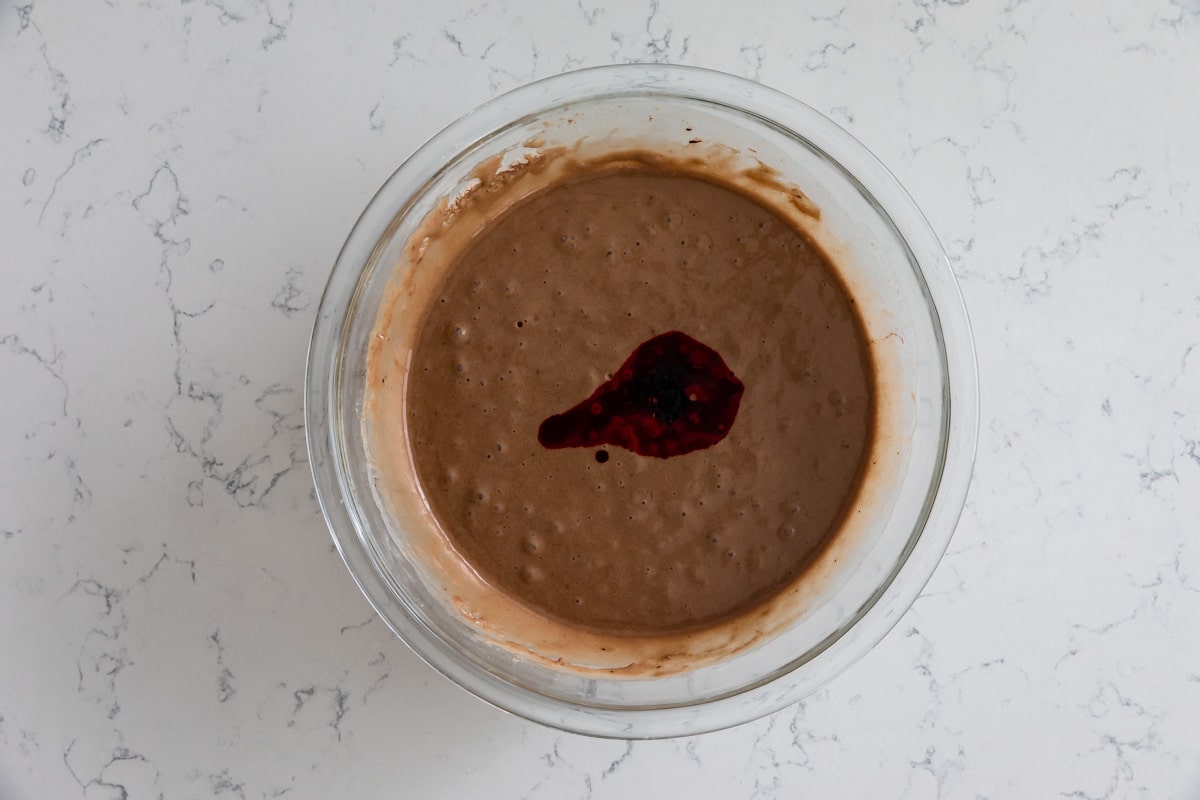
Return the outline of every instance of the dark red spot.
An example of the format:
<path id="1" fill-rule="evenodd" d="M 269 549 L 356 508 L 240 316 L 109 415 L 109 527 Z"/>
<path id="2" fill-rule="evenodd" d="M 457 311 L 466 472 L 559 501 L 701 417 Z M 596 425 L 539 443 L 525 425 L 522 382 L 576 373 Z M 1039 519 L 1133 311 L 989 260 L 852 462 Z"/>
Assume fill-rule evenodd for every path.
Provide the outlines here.
<path id="1" fill-rule="evenodd" d="M 644 342 L 590 397 L 565 412 L 549 417 L 539 425 L 538 442 L 548 449 L 610 445 L 626 448 L 640 455 L 667 458 L 710 447 L 726 437 L 736 417 L 744 387 L 717 352 L 681 332 L 671 331 Z"/>

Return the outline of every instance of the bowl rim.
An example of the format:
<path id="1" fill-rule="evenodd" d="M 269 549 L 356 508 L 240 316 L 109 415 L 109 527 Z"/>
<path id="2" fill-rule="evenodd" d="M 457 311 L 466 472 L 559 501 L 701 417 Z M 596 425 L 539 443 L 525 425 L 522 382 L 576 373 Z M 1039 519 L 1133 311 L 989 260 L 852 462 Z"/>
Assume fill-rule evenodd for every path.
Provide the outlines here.
<path id="1" fill-rule="evenodd" d="M 479 105 L 429 138 L 388 177 L 364 208 L 340 250 L 320 300 L 307 354 L 304 403 L 307 448 L 317 499 L 337 550 L 364 596 L 388 627 L 423 661 L 461 687 L 499 709 L 565 731 L 612 738 L 662 738 L 719 730 L 769 714 L 815 691 L 870 651 L 895 625 L 920 594 L 943 555 L 962 512 L 974 465 L 978 432 L 978 372 L 966 305 L 948 259 L 927 219 L 891 172 L 861 143 L 833 121 L 791 96 L 744 78 L 699 67 L 636 63 L 585 68 L 531 82 Z M 942 437 L 937 469 L 931 481 L 923 522 L 910 538 L 908 551 L 860 612 L 811 658 L 781 674 L 719 697 L 692 704 L 632 709 L 597 707 L 546 696 L 511 683 L 465 659 L 397 601 L 346 503 L 350 493 L 337 439 L 337 381 L 341 357 L 340 342 L 366 265 L 347 254 L 376 249 L 402 211 L 380 202 L 399 185 L 422 186 L 433 172 L 424 163 L 445 164 L 445 153 L 459 154 L 515 118 L 503 110 L 514 107 L 536 114 L 551 108 L 535 102 L 551 89 L 572 88 L 575 102 L 628 93 L 646 94 L 649 87 L 658 95 L 721 104 L 759 117 L 815 147 L 859 184 L 859 189 L 890 222 L 927 290 L 944 372 Z M 888 209 L 905 213 L 908 235 L 901 232 Z M 866 167 L 851 172 L 843 163 L 847 154 Z M 787 681 L 803 668 L 812 674 L 802 683 Z M 756 703 L 745 703 L 747 693 L 758 694 Z M 921 238 L 921 249 L 912 248 L 913 235 Z M 934 253 L 922 261 L 915 252 Z"/>

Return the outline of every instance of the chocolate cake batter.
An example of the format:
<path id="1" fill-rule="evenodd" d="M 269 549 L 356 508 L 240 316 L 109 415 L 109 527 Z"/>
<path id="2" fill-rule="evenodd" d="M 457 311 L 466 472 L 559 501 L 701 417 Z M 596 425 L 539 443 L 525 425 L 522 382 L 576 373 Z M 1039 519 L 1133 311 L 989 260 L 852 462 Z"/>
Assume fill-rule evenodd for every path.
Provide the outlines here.
<path id="1" fill-rule="evenodd" d="M 729 187 L 691 175 L 645 167 L 608 168 L 582 173 L 522 201 L 490 224 L 462 251 L 427 314 L 408 369 L 407 416 L 413 459 L 426 501 L 455 548 L 484 580 L 555 620 L 608 634 L 651 635 L 698 629 L 737 616 L 787 588 L 835 533 L 852 503 L 871 450 L 875 414 L 872 358 L 854 301 L 823 254 L 779 215 Z M 563 415 L 611 389 L 640 346 L 656 337 L 700 351 L 719 379 L 721 408 L 709 413 L 685 381 L 666 413 L 659 395 L 621 407 L 650 409 L 654 424 L 686 426 L 689 408 L 694 420 L 716 420 L 726 429 L 668 454 L 620 433 L 587 439 L 562 428 Z"/>

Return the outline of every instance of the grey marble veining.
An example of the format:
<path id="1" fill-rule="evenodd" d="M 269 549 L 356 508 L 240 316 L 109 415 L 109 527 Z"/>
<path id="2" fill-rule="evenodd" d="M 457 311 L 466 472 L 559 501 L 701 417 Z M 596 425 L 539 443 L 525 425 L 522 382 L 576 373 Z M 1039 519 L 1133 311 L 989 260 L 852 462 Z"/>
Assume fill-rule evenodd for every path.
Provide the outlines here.
<path id="1" fill-rule="evenodd" d="M 0 798 L 625 797 L 1200 798 L 1200 306 L 1200 5 L 1194 0 L 1007 0 L 783 3 L 643 2 L 370 4 L 267 0 L 104 0 L 0 4 L 0 237 L 4 250 L 0 329 Z M 765 720 L 701 738 L 633 744 L 582 739 L 529 725 L 484 706 L 422 665 L 373 616 L 334 552 L 313 498 L 302 437 L 302 375 L 308 333 L 327 272 L 354 218 L 386 175 L 426 137 L 477 103 L 531 79 L 586 65 L 639 60 L 700 64 L 742 74 L 800 97 L 850 130 L 896 172 L 940 233 L 962 282 L 975 327 L 982 383 L 982 434 L 975 483 L 952 547 L 921 598 L 877 650 L 823 691 Z"/>

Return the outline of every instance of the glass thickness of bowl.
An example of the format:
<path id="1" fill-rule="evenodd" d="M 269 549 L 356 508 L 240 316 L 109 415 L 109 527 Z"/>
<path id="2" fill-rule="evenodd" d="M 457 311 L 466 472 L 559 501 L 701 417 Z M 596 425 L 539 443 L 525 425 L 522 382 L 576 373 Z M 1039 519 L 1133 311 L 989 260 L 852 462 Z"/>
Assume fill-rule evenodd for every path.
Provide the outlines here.
<path id="1" fill-rule="evenodd" d="M 878 643 L 916 599 L 944 552 L 962 509 L 973 465 L 977 432 L 977 376 L 969 323 L 952 269 L 931 227 L 899 183 L 868 150 L 826 117 L 791 97 L 744 79 L 704 69 L 634 64 L 581 70 L 534 82 L 487 102 L 432 137 L 385 182 L 358 219 L 336 261 L 320 304 L 309 350 L 305 402 L 308 449 L 319 500 L 336 545 L 352 576 L 382 619 L 423 660 L 469 692 L 509 712 L 564 730 L 605 737 L 656 738 L 689 735 L 728 727 L 771 713 L 819 689 Z M 838 578 L 786 628 L 766 641 L 707 666 L 662 678 L 619 678 L 560 670 L 489 642 L 428 584 L 374 494 L 361 425 L 368 344 L 389 281 L 405 269 L 404 244 L 431 209 L 463 187 L 475 166 L 499 154 L 517 152 L 531 141 L 568 142 L 582 137 L 669 148 L 695 137 L 752 153 L 819 206 L 821 223 L 840 245 L 835 261 L 855 264 L 847 282 L 872 298 L 866 319 L 872 340 L 889 342 L 894 381 L 881 387 L 881 404 L 898 403 L 891 482 L 876 507 L 876 521 Z"/>

